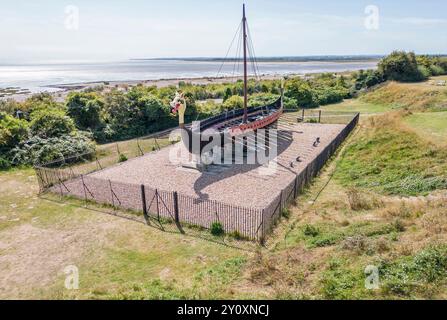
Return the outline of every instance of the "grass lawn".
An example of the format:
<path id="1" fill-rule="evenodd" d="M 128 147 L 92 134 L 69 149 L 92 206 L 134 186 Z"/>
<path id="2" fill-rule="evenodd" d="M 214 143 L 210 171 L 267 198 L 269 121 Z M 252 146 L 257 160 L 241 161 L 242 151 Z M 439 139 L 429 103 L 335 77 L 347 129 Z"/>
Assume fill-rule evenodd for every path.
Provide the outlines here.
<path id="1" fill-rule="evenodd" d="M 37 196 L 38 186 L 32 169 L 20 169 L 0 173 L 0 298 L 73 299 L 242 299 L 246 298 L 319 299 L 422 299 L 426 298 L 447 299 L 447 191 L 445 185 L 447 176 L 446 151 L 444 147 L 433 142 L 433 137 L 446 136 L 446 112 L 408 114 L 402 111 L 389 111 L 411 105 L 405 87 L 402 95 L 393 84 L 388 91 L 375 92 L 368 96 L 322 108 L 335 111 L 358 111 L 368 114 L 331 162 L 297 200 L 297 205 L 290 208 L 290 215 L 279 222 L 266 248 L 257 248 L 247 251 L 192 237 L 162 232 L 140 223 L 85 209 L 81 207 L 44 200 Z M 79 270 L 80 290 L 68 290 L 64 288 L 65 275 L 64 268 L 75 265 Z M 425 94 L 417 102 L 416 109 L 443 105 L 442 94 Z M 371 291 L 364 286 L 369 273 L 364 271 L 368 265 L 379 269 L 379 288 Z M 120 144 L 121 151 L 131 156 L 138 154 L 135 142 Z M 115 145 L 102 146 L 102 156 L 116 159 Z M 144 151 L 153 149 L 153 141 L 148 141 Z"/>
<path id="2" fill-rule="evenodd" d="M 405 118 L 405 122 L 412 128 L 416 130 L 419 135 L 426 137 L 434 141 L 437 141 L 445 144 L 447 140 L 447 111 L 443 112 L 427 113 L 416 113 L 409 116 Z"/>
<path id="3" fill-rule="evenodd" d="M 0 268 L 2 272 L 0 276 L 0 298 L 175 298 L 192 298 L 233 297 L 233 293 L 229 288 L 240 275 L 241 269 L 247 259 L 247 252 L 204 240 L 173 234 L 165 233 L 138 223 L 78 207 L 47 201 L 37 197 L 37 185 L 33 170 L 25 169 L 0 173 Z M 80 289 L 71 291 L 64 288 L 64 268 L 70 265 L 78 266 L 80 275 Z M 253 297 L 255 293 L 247 295 Z"/>
<path id="4" fill-rule="evenodd" d="M 323 111 L 344 112 L 359 112 L 362 114 L 374 114 L 386 112 L 391 110 L 392 108 L 385 104 L 376 104 L 364 102 L 357 99 L 352 99 L 350 100 L 346 100 L 340 103 L 324 106 L 322 108 Z"/>
<path id="5" fill-rule="evenodd" d="M 358 137 L 347 148 L 344 157 L 339 163 L 339 168 L 335 176 L 343 185 L 359 187 L 385 194 L 409 196 L 425 195 L 437 189 L 447 189 L 447 149 L 420 139 L 415 131 L 407 130 L 402 124 L 402 118 L 398 115 L 383 115 L 367 121 Z"/>
<path id="6" fill-rule="evenodd" d="M 431 84 L 427 81 L 420 83 L 402 83 L 390 82 L 371 92 L 360 97 L 359 100 L 365 103 L 376 105 L 386 106 L 390 109 L 407 109 L 415 112 L 438 111 L 445 111 L 447 108 L 447 87 L 439 87 Z"/>

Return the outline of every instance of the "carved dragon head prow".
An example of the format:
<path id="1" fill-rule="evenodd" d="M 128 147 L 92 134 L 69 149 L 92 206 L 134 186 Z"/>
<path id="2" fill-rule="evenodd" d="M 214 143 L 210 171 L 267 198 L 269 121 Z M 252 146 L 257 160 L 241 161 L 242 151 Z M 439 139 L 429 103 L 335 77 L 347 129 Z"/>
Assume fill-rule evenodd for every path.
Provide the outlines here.
<path id="1" fill-rule="evenodd" d="M 184 119 L 186 108 L 186 100 L 182 91 L 178 91 L 175 96 L 175 97 L 171 103 L 171 113 L 176 114 L 178 113 L 179 117 L 179 123 L 180 127 L 184 127 Z"/>

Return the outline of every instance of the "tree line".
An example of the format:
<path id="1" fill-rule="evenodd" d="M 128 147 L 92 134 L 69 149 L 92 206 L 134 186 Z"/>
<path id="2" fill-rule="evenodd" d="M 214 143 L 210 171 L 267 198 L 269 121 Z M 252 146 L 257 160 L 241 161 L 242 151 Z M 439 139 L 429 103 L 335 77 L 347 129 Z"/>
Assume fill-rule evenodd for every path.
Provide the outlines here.
<path id="1" fill-rule="evenodd" d="M 155 132 L 178 125 L 176 117 L 170 113 L 169 103 L 179 88 L 184 91 L 187 101 L 186 121 L 190 121 L 202 119 L 225 111 L 243 107 L 243 84 L 241 80 L 231 83 L 196 85 L 182 81 L 178 85 L 161 88 L 141 85 L 111 88 L 103 86 L 70 93 L 63 103 L 56 102 L 53 96 L 47 93 L 37 94 L 22 102 L 17 102 L 12 100 L 0 101 L 0 168 L 5 169 L 14 166 L 47 162 L 71 154 L 94 152 L 96 143 L 102 143 L 128 139 Z M 334 103 L 354 97 L 364 90 L 371 88 L 385 81 L 422 81 L 433 75 L 447 74 L 447 58 L 434 56 L 417 56 L 413 53 L 396 51 L 381 60 L 376 70 L 361 71 L 348 74 L 338 74 L 328 73 L 303 77 L 288 77 L 285 81 L 285 96 L 284 101 L 286 109 L 311 108 Z M 281 80 L 250 80 L 248 86 L 249 106 L 261 106 L 273 102 L 279 97 L 281 90 Z"/>

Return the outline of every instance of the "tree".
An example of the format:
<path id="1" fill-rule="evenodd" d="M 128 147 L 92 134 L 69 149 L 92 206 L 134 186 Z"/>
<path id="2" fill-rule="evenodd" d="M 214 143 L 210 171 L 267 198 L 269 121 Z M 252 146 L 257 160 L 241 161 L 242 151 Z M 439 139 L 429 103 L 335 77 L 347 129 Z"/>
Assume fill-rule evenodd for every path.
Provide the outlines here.
<path id="1" fill-rule="evenodd" d="M 381 60 L 379 64 L 378 69 L 383 75 L 385 79 L 389 80 L 398 81 L 409 82 L 420 81 L 424 79 L 424 75 L 419 70 L 415 54 L 412 52 L 408 53 L 401 51 L 394 51 L 393 53 Z"/>
<path id="2" fill-rule="evenodd" d="M 233 94 L 231 89 L 230 87 L 226 87 L 223 99 L 224 102 L 228 100 Z"/>
<path id="3" fill-rule="evenodd" d="M 47 138 L 60 137 L 64 135 L 68 135 L 74 132 L 76 128 L 74 123 L 72 119 L 66 115 L 63 111 L 55 110 L 38 110 L 40 111 L 33 112 L 30 127 L 32 135 L 41 137 L 42 138 Z"/>
<path id="4" fill-rule="evenodd" d="M 299 107 L 307 108 L 316 106 L 313 96 L 312 90 L 308 82 L 305 81 L 298 78 L 294 78 L 286 82 L 285 91 L 285 95 L 290 98 L 295 99 L 297 102 Z"/>
<path id="5" fill-rule="evenodd" d="M 17 119 L 0 111 L 0 150 L 2 155 L 7 152 L 18 144 L 23 141 L 28 137 L 29 129 L 28 125 L 26 121 Z"/>
<path id="6" fill-rule="evenodd" d="M 241 97 L 237 95 L 233 95 L 235 96 L 232 96 L 225 101 L 223 105 L 224 109 L 228 110 L 239 109 L 243 108 L 244 106 L 244 99 Z"/>
<path id="7" fill-rule="evenodd" d="M 270 104 L 276 101 L 279 97 L 278 95 L 268 94 L 270 93 L 265 94 L 263 93 L 259 93 L 249 97 L 249 102 L 248 100 L 249 107 L 256 107 L 265 106 Z"/>
<path id="8" fill-rule="evenodd" d="M 69 95 L 66 103 L 67 109 L 67 113 L 75 122 L 78 128 L 83 130 L 88 129 L 95 129 L 101 126 L 101 119 L 100 115 L 102 110 L 104 106 L 104 102 L 94 93 L 88 93 L 76 92 Z"/>
<path id="9" fill-rule="evenodd" d="M 21 111 L 31 114 L 34 112 L 37 112 L 41 110 L 62 110 L 62 105 L 55 101 L 54 96 L 49 93 L 41 93 L 32 95 L 29 99 L 28 97 L 21 106 Z"/>
<path id="10" fill-rule="evenodd" d="M 16 111 L 21 109 L 21 105 L 19 103 L 12 99 L 8 99 L 6 100 L 0 100 L 0 112 L 4 112 L 10 115 L 14 115 Z"/>

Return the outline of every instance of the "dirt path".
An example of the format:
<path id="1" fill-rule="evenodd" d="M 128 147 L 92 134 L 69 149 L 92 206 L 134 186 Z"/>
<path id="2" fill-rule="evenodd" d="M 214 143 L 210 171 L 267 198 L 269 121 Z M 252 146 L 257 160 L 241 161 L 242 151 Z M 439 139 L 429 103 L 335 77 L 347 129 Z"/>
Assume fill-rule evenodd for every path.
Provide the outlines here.
<path id="1" fill-rule="evenodd" d="M 93 214 L 91 221 L 79 223 L 68 228 L 54 228 L 48 229 L 41 226 L 37 223 L 27 223 L 2 231 L 0 242 L 0 277 L 0 299 L 20 299 L 26 297 L 37 297 L 39 292 L 48 286 L 54 284 L 57 278 L 64 275 L 64 268 L 70 265 L 77 265 L 84 259 L 91 259 L 101 254 L 100 248 L 104 247 L 108 232 L 118 227 L 122 220 Z"/>

